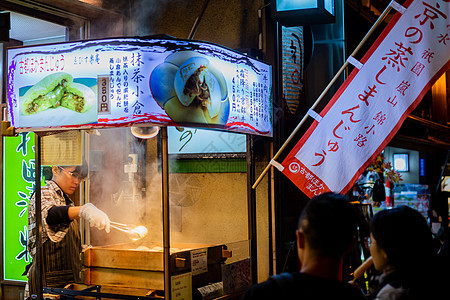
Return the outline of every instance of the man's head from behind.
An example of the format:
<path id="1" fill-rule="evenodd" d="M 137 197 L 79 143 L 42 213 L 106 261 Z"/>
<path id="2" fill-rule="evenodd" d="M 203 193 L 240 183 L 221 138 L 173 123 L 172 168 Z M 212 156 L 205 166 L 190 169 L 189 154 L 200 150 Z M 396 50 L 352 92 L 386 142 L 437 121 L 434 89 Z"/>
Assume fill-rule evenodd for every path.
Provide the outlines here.
<path id="1" fill-rule="evenodd" d="M 330 257 L 340 259 L 351 247 L 356 236 L 356 227 L 358 216 L 356 209 L 352 206 L 344 195 L 333 193 L 325 193 L 311 199 L 305 207 L 299 219 L 297 236 L 297 240 L 301 234 L 304 241 L 315 255 L 321 257 Z M 298 248 L 302 247 L 301 242 L 298 241 Z M 300 261 L 302 259 L 299 251 Z"/>

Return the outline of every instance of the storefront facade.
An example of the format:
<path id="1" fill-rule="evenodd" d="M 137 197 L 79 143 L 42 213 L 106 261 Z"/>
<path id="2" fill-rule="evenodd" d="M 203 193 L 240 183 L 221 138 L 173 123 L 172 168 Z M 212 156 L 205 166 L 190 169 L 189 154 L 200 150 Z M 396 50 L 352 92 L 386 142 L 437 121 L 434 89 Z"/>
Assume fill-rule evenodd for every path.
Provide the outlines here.
<path id="1" fill-rule="evenodd" d="M 184 142 L 181 148 L 188 149 L 187 140 L 198 143 L 197 148 L 182 154 L 182 159 L 176 159 L 179 145 L 172 145 L 176 149 L 169 150 L 170 168 L 170 194 L 171 242 L 175 245 L 179 243 L 191 243 L 207 245 L 227 243 L 228 251 L 234 255 L 228 261 L 250 256 L 249 241 L 256 242 L 256 238 L 248 238 L 256 233 L 256 225 L 267 227 L 268 211 L 268 183 L 264 184 L 257 194 L 246 187 L 253 180 L 248 175 L 256 164 L 251 151 L 253 142 L 250 136 L 247 142 L 245 135 L 229 135 L 219 132 L 213 137 L 203 135 L 196 129 L 183 128 L 181 137 L 176 137 L 179 131 L 169 133 L 172 139 Z M 4 9 L 41 18 L 66 27 L 65 41 L 72 41 L 127 36 L 146 36 L 163 34 L 186 39 L 195 18 L 204 9 L 211 14 L 206 14 L 197 31 L 195 38 L 227 46 L 232 49 L 242 48 L 249 50 L 255 46 L 247 40 L 240 41 L 242 33 L 239 25 L 246 21 L 241 14 L 234 13 L 244 8 L 239 3 L 223 18 L 229 28 L 225 35 L 223 23 L 217 25 L 214 33 L 205 24 L 216 17 L 214 12 L 224 7 L 202 7 L 200 2 L 194 6 L 178 7 L 168 6 L 163 14 L 155 7 L 147 7 L 145 1 L 133 3 L 130 9 L 127 2 L 115 2 L 113 7 L 104 7 L 98 2 L 83 2 L 73 1 L 73 5 L 67 8 L 67 2 L 62 3 L 50 1 L 36 4 L 31 7 L 25 3 L 5 5 Z M 137 142 L 129 128 L 100 130 L 101 137 L 83 133 L 80 137 L 83 155 L 90 163 L 92 177 L 75 198 L 75 204 L 88 199 L 100 207 L 112 207 L 126 205 L 131 212 L 140 211 L 139 218 L 150 224 L 152 239 L 162 240 L 161 205 L 161 170 L 157 162 L 161 160 L 160 138 Z M 259 270 L 254 275 L 265 279 L 269 273 L 269 244 L 267 230 L 259 230 L 258 257 L 262 257 L 259 263 L 253 266 Z M 23 293 L 24 280 L 11 280 L 10 274 L 3 274 L 2 299 L 15 299 Z M 94 245 L 104 245 L 105 237 L 97 233 L 84 235 L 85 242 Z M 251 32 L 257 42 L 258 6 L 254 11 Z M 145 273 L 141 280 L 129 282 L 128 286 L 138 289 L 147 284 Z M 119 208 L 110 212 L 111 219 L 125 218 L 124 211 Z M 175 22 L 166 20 L 173 20 L 187 11 L 192 17 Z M 258 150 L 258 161 L 267 156 L 264 150 Z M 218 141 L 209 145 L 200 139 L 212 139 Z M 127 242 L 123 235 L 121 240 L 106 243 Z M 21 134 L 28 141 L 34 137 Z M 20 41 L 10 41 L 15 45 L 21 45 Z M 111 141 L 115 146 L 104 146 Z M 249 216 L 249 205 L 253 216 Z M 225 251 L 218 256 L 227 255 Z M 253 247 L 256 254 L 256 243 Z M 200 258 L 205 255 L 199 252 Z"/>

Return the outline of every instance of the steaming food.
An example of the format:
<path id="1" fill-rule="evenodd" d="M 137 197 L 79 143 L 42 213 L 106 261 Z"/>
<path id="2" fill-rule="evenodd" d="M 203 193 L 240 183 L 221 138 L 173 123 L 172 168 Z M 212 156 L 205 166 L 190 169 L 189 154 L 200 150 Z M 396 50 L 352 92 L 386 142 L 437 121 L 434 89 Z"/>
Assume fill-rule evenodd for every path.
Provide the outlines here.
<path id="1" fill-rule="evenodd" d="M 95 94 L 90 88 L 82 84 L 73 82 L 73 78 L 70 74 L 59 72 L 47 76 L 29 89 L 22 98 L 21 110 L 23 115 L 31 115 L 50 109 L 56 108 L 60 106 L 81 113 L 85 112 L 95 103 Z"/>
<path id="2" fill-rule="evenodd" d="M 164 248 L 159 246 L 154 246 L 156 247 L 151 248 L 150 251 L 159 252 L 164 252 Z M 179 252 L 182 251 L 178 248 L 172 248 L 171 246 L 170 251 L 172 253 Z M 190 250 L 188 249 L 182 249 L 185 250 Z"/>
<path id="3" fill-rule="evenodd" d="M 180 51 L 168 56 L 164 62 L 156 67 L 153 71 L 150 78 L 150 86 L 153 97 L 158 103 L 163 108 L 173 121 L 178 122 L 200 123 L 207 124 L 226 124 L 229 113 L 229 105 L 227 85 L 223 74 L 211 64 L 210 60 L 206 56 L 194 51 Z"/>
<path id="4" fill-rule="evenodd" d="M 152 248 L 142 245 L 140 245 L 134 250 L 141 251 L 146 251 L 159 252 L 163 252 L 164 250 L 164 248 L 159 246 L 156 246 Z M 189 251 L 193 249 L 194 248 L 182 248 L 184 249 L 175 248 L 171 247 L 173 248 L 170 248 L 170 252 L 173 253 L 183 251 Z"/>
<path id="5" fill-rule="evenodd" d="M 151 249 L 145 246 L 140 246 L 136 248 L 136 250 L 141 251 L 151 251 Z"/>
<path id="6" fill-rule="evenodd" d="M 146 236 L 148 232 L 147 228 L 143 226 L 139 226 L 131 230 L 136 234 L 137 234 L 138 238 L 140 239 Z"/>
<path id="7" fill-rule="evenodd" d="M 142 226 L 132 227 L 132 225 L 128 225 L 115 222 L 111 221 L 110 224 L 111 228 L 113 228 L 128 234 L 129 238 L 135 241 L 141 239 L 147 235 L 148 231 L 146 227 Z"/>

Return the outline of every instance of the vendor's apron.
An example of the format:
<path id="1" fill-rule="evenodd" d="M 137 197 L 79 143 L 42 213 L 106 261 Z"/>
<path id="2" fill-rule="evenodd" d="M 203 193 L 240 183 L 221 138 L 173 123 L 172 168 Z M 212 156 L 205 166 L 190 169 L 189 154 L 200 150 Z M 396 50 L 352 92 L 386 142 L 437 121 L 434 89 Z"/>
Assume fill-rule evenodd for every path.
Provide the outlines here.
<path id="1" fill-rule="evenodd" d="M 42 283 L 44 287 L 49 287 L 62 288 L 71 283 L 81 283 L 81 273 L 82 263 L 80 258 L 81 248 L 81 242 L 78 224 L 78 220 L 73 220 L 67 233 L 62 241 L 55 243 L 48 240 L 43 244 L 43 266 L 44 274 L 42 274 Z M 29 272 L 29 276 L 28 280 L 30 295 L 37 293 L 37 286 L 35 261 L 33 261 Z"/>

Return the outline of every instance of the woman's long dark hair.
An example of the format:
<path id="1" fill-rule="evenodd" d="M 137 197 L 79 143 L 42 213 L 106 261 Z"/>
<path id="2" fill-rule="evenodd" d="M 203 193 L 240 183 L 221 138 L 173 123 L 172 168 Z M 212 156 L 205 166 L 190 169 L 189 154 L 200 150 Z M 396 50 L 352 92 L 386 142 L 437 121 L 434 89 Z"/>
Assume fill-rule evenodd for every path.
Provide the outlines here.
<path id="1" fill-rule="evenodd" d="M 371 231 L 376 241 L 377 245 L 385 251 L 387 255 L 390 264 L 397 269 L 402 270 L 406 270 L 412 267 L 417 268 L 421 260 L 429 260 L 433 255 L 434 250 L 432 233 L 425 219 L 418 211 L 406 206 L 400 206 L 396 208 L 381 211 L 374 215 L 371 224 Z"/>
<path id="2" fill-rule="evenodd" d="M 433 235 L 424 217 L 416 210 L 406 206 L 400 206 L 395 208 L 381 211 L 374 215 L 371 221 L 370 230 L 376 241 L 376 245 L 385 251 L 390 265 L 395 269 L 395 278 L 400 280 L 404 286 L 408 287 L 413 295 L 418 296 L 427 281 L 428 279 L 430 284 L 435 266 L 435 256 L 433 244 Z M 417 299 L 416 296 L 410 299 Z"/>

